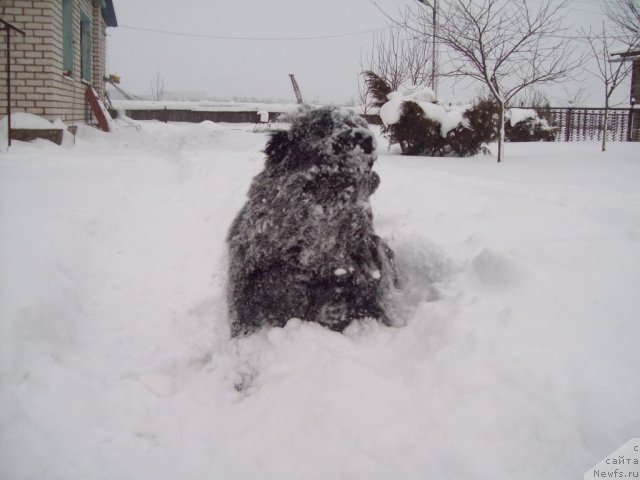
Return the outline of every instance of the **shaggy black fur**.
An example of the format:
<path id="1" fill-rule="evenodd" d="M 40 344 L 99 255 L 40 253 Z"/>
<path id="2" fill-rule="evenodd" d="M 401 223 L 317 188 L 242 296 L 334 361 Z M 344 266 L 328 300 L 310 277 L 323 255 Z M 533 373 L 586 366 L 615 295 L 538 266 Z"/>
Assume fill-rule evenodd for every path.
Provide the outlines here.
<path id="1" fill-rule="evenodd" d="M 248 200 L 233 222 L 227 237 L 230 253 L 228 298 L 231 318 L 231 332 L 233 336 L 248 334 L 264 326 L 282 326 L 292 317 L 317 322 L 340 332 L 353 320 L 371 317 L 389 324 L 385 306 L 389 292 L 395 281 L 392 252 L 373 231 L 369 197 L 379 185 L 379 176 L 371 170 L 375 158 L 375 140 L 365 121 L 355 114 L 334 108 L 315 110 L 305 109 L 293 118 L 290 131 L 273 132 L 265 148 L 266 158 L 264 170 L 254 178 L 248 194 Z"/>

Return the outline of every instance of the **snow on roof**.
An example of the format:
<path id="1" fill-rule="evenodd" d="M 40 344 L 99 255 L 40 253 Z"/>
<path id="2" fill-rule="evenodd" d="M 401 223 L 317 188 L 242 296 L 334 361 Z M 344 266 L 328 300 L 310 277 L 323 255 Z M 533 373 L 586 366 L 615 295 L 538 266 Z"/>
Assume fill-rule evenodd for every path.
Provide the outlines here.
<path id="1" fill-rule="evenodd" d="M 115 11 L 114 6 L 112 0 L 104 0 L 102 3 L 101 13 L 107 27 L 117 27 L 118 25 Z"/>

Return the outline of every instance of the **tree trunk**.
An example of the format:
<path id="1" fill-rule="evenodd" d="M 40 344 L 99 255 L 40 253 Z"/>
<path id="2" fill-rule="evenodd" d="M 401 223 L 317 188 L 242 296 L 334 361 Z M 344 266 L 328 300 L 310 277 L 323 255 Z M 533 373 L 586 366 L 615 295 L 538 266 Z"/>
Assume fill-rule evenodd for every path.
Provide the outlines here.
<path id="1" fill-rule="evenodd" d="M 498 155 L 497 162 L 500 163 L 503 161 L 504 157 L 505 130 L 505 102 L 499 102 L 499 126 L 498 151 Z"/>
<path id="2" fill-rule="evenodd" d="M 603 130 L 602 147 L 602 152 L 606 152 L 606 145 L 608 130 L 609 105 L 609 97 L 606 97 L 605 101 L 604 122 Z"/>

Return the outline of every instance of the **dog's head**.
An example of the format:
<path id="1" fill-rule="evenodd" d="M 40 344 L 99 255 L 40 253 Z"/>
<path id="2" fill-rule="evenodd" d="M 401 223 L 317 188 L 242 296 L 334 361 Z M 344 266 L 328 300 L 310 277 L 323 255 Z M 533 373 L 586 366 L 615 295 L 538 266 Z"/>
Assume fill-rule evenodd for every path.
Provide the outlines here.
<path id="1" fill-rule="evenodd" d="M 293 116 L 290 130 L 273 133 L 267 143 L 265 150 L 267 157 L 266 167 L 290 172 L 310 169 L 314 167 L 330 166 L 337 169 L 355 171 L 365 174 L 369 173 L 376 158 L 375 152 L 376 144 L 375 139 L 365 120 L 355 113 L 333 107 L 318 109 L 305 108 Z"/>

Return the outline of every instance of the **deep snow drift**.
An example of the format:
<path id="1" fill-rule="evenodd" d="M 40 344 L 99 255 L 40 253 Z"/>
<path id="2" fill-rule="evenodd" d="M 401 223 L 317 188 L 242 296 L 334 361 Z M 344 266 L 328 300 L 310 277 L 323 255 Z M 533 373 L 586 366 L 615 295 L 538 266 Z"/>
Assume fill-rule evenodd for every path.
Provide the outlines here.
<path id="1" fill-rule="evenodd" d="M 141 132 L 125 127 L 111 134 L 81 128 L 76 144 L 16 143 L 0 157 L 0 479 L 273 479 L 576 478 L 640 431 L 640 321 L 640 144 L 611 143 L 603 155 L 596 144 L 507 144 L 506 162 L 498 166 L 490 155 L 462 159 L 403 157 L 380 141 L 377 167 L 382 183 L 372 199 L 375 227 L 397 253 L 405 287 L 394 312 L 407 326 L 395 329 L 372 323 L 351 326 L 344 335 L 298 321 L 242 340 L 229 340 L 224 296 L 225 232 L 244 200 L 251 177 L 261 169 L 265 133 L 251 133 L 251 125 L 143 123 Z"/>

